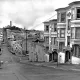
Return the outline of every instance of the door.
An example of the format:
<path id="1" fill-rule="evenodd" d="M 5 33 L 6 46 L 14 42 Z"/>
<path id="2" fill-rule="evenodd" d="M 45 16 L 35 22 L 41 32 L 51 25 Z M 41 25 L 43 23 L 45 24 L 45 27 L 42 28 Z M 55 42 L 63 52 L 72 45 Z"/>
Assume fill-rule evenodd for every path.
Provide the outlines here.
<path id="1" fill-rule="evenodd" d="M 56 62 L 57 62 L 58 55 L 56 51 L 55 51 L 52 53 L 53 57 L 53 61 Z"/>
<path id="2" fill-rule="evenodd" d="M 71 58 L 70 53 L 70 51 L 66 51 L 65 56 L 65 62 L 69 62 Z"/>

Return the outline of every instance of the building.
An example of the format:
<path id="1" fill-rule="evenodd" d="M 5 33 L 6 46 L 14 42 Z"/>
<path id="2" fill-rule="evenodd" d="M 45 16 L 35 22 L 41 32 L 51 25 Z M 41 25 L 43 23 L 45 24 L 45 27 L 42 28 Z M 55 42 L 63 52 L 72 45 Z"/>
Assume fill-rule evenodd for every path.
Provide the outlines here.
<path id="1" fill-rule="evenodd" d="M 29 56 L 29 61 L 33 61 L 44 62 L 49 62 L 49 55 L 46 53 L 44 45 L 43 46 L 44 41 L 36 39 L 37 40 L 31 41 L 33 42 L 28 42 L 28 46 Z"/>
<path id="2" fill-rule="evenodd" d="M 57 53 L 54 53 L 55 48 L 57 51 L 58 47 L 57 36 L 57 19 L 51 19 L 53 20 L 45 21 L 44 24 L 44 38 L 45 44 L 44 44 L 46 48 L 47 52 L 48 50 L 49 56 L 49 60 L 52 61 L 57 61 L 57 56 L 58 58 Z M 57 14 L 56 13 L 56 15 L 57 15 Z"/>
<path id="3" fill-rule="evenodd" d="M 62 8 L 60 8 L 56 9 L 57 13 L 57 36 L 58 34 L 57 39 L 60 52 L 61 51 L 63 51 L 65 47 L 68 48 L 66 47 L 70 48 L 68 47 L 72 48 L 72 53 L 68 52 L 69 51 L 65 52 L 65 62 L 68 61 L 72 60 L 71 61 L 71 63 L 75 64 L 79 64 L 80 62 L 80 1 L 76 1 L 71 3 L 70 3 L 68 7 Z"/>
<path id="4" fill-rule="evenodd" d="M 80 64 L 80 1 L 76 1 L 74 2 L 69 3 L 69 5 L 68 6 L 63 8 L 59 8 L 55 10 L 57 13 L 57 17 L 56 21 L 55 19 L 47 21 L 44 22 L 44 38 L 46 45 L 44 46 L 48 47 L 47 49 L 51 51 L 51 54 L 53 50 L 54 52 L 54 47 L 57 46 L 59 47 L 57 47 L 58 55 L 58 60 L 61 59 L 65 61 L 62 61 L 63 63 L 68 62 L 74 64 Z M 61 52 L 63 53 L 58 53 Z"/>

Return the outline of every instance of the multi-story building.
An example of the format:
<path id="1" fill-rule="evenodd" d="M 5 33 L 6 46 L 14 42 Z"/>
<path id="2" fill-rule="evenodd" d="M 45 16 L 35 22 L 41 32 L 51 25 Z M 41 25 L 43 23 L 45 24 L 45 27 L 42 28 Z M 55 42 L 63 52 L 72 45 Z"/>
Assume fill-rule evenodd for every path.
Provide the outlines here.
<path id="1" fill-rule="evenodd" d="M 75 64 L 79 64 L 80 62 L 80 1 L 77 1 L 70 3 L 68 7 L 56 9 L 57 13 L 57 36 L 58 34 L 57 38 L 59 49 L 60 50 L 62 51 L 64 48 L 65 47 L 71 47 L 72 49 L 72 53 L 66 52 L 65 55 L 65 61 L 67 61 L 71 60 L 71 62 Z"/>
<path id="2" fill-rule="evenodd" d="M 44 45 L 49 51 L 49 21 L 45 21 L 47 22 L 44 22 L 44 38 L 45 44 Z"/>
<path id="3" fill-rule="evenodd" d="M 49 22 L 44 22 L 44 38 L 47 43 L 48 41 L 49 50 L 54 47 L 51 46 L 51 44 L 52 43 L 53 43 L 52 45 L 55 45 L 54 43 L 54 40 L 58 42 L 56 42 L 56 45 L 58 45 L 58 51 L 62 52 L 65 48 L 64 59 L 63 59 L 64 61 L 62 62 L 67 62 L 71 61 L 71 63 L 76 64 L 80 64 L 80 1 L 74 1 L 76 2 L 71 2 L 67 7 L 61 8 L 56 9 L 55 11 L 57 11 L 57 20 L 55 24 L 55 26 L 57 22 L 57 28 L 56 26 L 57 30 L 57 33 L 56 32 L 51 30 L 54 30 L 51 28 L 50 27 L 51 24 L 55 29 L 54 22 L 54 20 L 48 21 Z M 57 34 L 57 36 L 58 37 L 55 36 L 55 38 L 57 38 L 56 40 L 54 39 L 53 41 L 52 37 L 50 36 L 54 36 L 54 35 L 55 34 Z M 53 22 L 53 24 L 50 23 Z M 53 35 L 52 33 L 53 33 L 54 33 Z"/>
<path id="4" fill-rule="evenodd" d="M 46 51 L 47 49 L 49 53 L 52 53 L 48 55 L 51 57 L 49 57 L 51 62 L 52 61 L 54 60 L 57 61 L 57 56 L 55 55 L 58 55 L 53 53 L 53 52 L 56 48 L 57 51 L 58 47 L 57 44 L 58 46 L 57 41 L 57 19 L 54 19 L 44 22 L 44 33 L 45 47 L 47 48 Z"/>

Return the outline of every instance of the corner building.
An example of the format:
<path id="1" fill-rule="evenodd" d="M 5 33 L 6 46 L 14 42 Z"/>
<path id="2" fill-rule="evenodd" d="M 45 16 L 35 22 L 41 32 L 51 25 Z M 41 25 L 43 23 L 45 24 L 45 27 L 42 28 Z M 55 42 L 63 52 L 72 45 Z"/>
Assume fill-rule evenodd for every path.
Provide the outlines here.
<path id="1" fill-rule="evenodd" d="M 72 48 L 71 53 L 67 52 L 65 52 L 65 62 L 71 60 L 71 63 L 74 64 L 80 64 L 80 1 L 76 1 L 71 3 L 70 2 L 69 6 L 68 6 L 64 8 L 60 8 L 56 9 L 57 13 L 57 41 L 58 43 L 59 51 L 63 51 L 65 47 L 66 48 L 69 49 L 70 46 L 71 50 Z"/>

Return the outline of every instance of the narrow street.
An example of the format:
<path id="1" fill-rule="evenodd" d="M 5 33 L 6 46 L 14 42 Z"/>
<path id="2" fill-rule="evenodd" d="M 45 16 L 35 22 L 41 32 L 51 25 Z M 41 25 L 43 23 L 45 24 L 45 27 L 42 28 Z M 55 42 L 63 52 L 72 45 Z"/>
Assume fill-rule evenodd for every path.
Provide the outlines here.
<path id="1" fill-rule="evenodd" d="M 3 46 L 2 56 L 1 54 L 0 59 L 1 60 L 5 61 L 4 62 L 3 66 L 2 64 L 2 69 L 0 69 L 0 80 L 80 80 L 80 72 L 74 71 L 69 71 L 56 69 L 52 68 L 37 66 L 30 64 L 30 62 L 26 62 L 26 64 L 19 62 L 19 58 L 16 56 L 11 54 L 8 50 L 6 46 Z"/>

